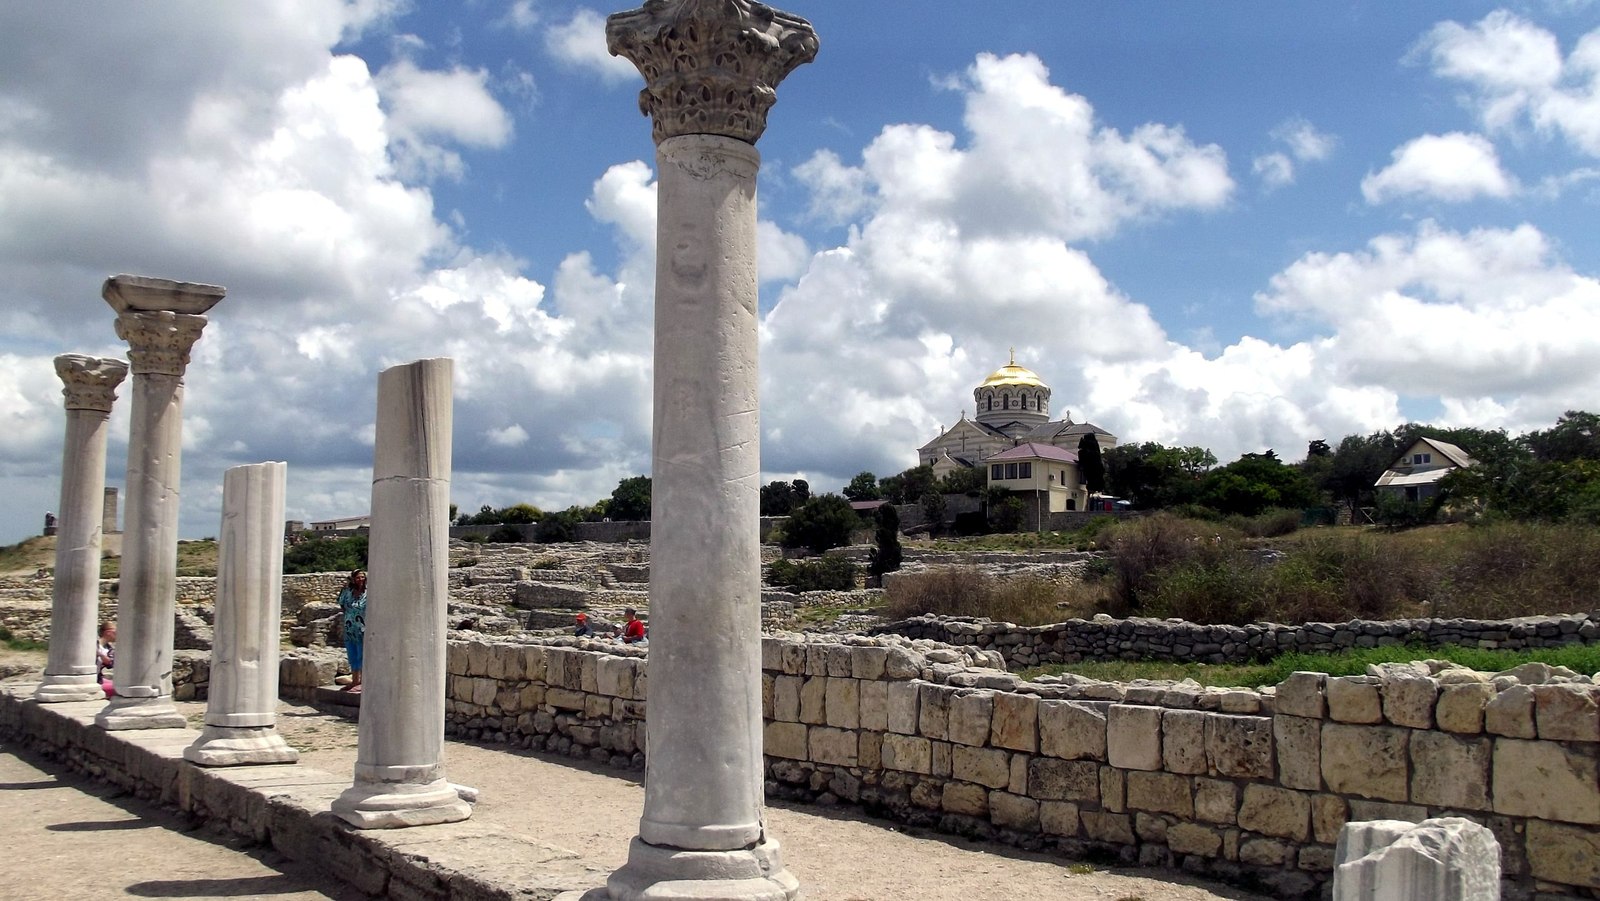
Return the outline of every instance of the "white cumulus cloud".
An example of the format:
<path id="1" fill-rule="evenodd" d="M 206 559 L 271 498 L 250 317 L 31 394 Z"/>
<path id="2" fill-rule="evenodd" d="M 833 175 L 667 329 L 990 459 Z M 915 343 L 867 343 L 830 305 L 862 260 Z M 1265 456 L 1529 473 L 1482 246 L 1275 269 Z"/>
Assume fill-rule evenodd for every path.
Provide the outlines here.
<path id="1" fill-rule="evenodd" d="M 550 27 L 546 34 L 546 46 L 552 56 L 572 67 L 595 75 L 604 83 L 615 85 L 639 81 L 640 77 L 638 70 L 630 61 L 619 56 L 612 56 L 607 48 L 605 33 L 605 17 L 589 8 L 579 8 L 566 22 Z"/>
<path id="2" fill-rule="evenodd" d="M 1393 151 L 1391 164 L 1377 173 L 1369 173 L 1361 183 L 1362 194 L 1368 203 L 1375 204 L 1406 197 L 1424 197 L 1449 202 L 1462 202 L 1481 197 L 1505 198 L 1517 191 L 1516 181 L 1503 170 L 1493 144 L 1480 135 L 1455 132 L 1442 135 L 1424 135 L 1405 144 Z"/>

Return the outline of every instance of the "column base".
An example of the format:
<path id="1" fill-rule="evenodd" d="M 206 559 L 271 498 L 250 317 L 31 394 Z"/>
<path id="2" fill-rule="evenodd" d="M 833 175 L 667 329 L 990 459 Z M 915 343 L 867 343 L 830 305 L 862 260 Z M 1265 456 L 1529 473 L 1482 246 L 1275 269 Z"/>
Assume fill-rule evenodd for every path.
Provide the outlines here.
<path id="1" fill-rule="evenodd" d="M 298 762 L 298 753 L 271 726 L 259 727 L 226 727 L 206 725 L 195 742 L 183 751 L 184 759 L 202 766 L 227 766 L 281 764 L 290 764 Z"/>
<path id="2" fill-rule="evenodd" d="M 169 696 L 159 696 L 136 698 L 115 695 L 95 719 L 96 725 L 108 731 L 169 728 L 185 728 L 188 724 L 183 714 L 177 710 Z"/>
<path id="3" fill-rule="evenodd" d="M 333 801 L 331 810 L 334 814 L 353 826 L 364 829 L 399 828 L 455 822 L 471 817 L 472 809 L 459 787 L 440 779 L 427 784 L 367 783 L 359 781 Z M 474 799 L 477 792 L 468 789 Z"/>
<path id="4" fill-rule="evenodd" d="M 46 672 L 41 683 L 32 695 L 33 700 L 39 703 L 53 703 L 78 702 L 105 699 L 104 691 L 93 675 L 53 675 Z"/>
<path id="5" fill-rule="evenodd" d="M 611 901 L 792 901 L 799 896 L 799 882 L 781 864 L 778 841 L 769 838 L 749 848 L 723 851 L 698 851 L 651 845 L 635 837 L 630 844 L 628 863 L 609 877 L 607 887 Z"/>

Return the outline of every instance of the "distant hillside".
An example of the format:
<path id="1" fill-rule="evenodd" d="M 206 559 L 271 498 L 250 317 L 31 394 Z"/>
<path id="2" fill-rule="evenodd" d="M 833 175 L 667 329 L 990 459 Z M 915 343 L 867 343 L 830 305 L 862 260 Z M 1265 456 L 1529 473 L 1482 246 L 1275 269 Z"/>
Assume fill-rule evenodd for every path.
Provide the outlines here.
<path id="1" fill-rule="evenodd" d="M 35 536 L 13 545 L 0 548 L 0 576 L 31 576 L 41 568 L 54 569 L 56 546 L 56 537 Z M 217 545 L 214 539 L 179 541 L 177 556 L 177 576 L 215 576 L 217 572 Z M 103 550 L 101 578 L 114 578 L 118 575 L 122 535 L 107 535 Z"/>

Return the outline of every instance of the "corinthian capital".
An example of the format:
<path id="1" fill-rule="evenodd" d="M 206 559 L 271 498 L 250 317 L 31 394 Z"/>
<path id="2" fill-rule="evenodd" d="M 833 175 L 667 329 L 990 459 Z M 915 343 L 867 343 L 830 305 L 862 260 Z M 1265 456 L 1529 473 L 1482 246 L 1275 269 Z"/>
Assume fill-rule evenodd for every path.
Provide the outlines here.
<path id="1" fill-rule="evenodd" d="M 204 315 L 172 312 L 168 310 L 128 311 L 118 315 L 115 326 L 116 335 L 129 343 L 129 357 L 134 375 L 151 374 L 182 376 L 189 362 L 189 352 L 208 320 Z"/>
<path id="2" fill-rule="evenodd" d="M 99 358 L 78 354 L 63 354 L 54 358 L 54 366 L 64 384 L 65 408 L 69 410 L 90 410 L 110 414 L 116 397 L 115 390 L 128 373 L 128 363 L 112 358 Z"/>
<path id="3" fill-rule="evenodd" d="M 807 20 L 751 0 L 647 0 L 641 8 L 609 16 L 606 31 L 609 51 L 634 63 L 647 82 L 639 98 L 641 112 L 653 118 L 653 138 L 657 144 L 666 138 L 690 134 L 721 135 L 754 144 L 765 129 L 767 112 L 776 101 L 775 87 L 795 68 L 814 59 L 819 45 L 815 31 Z"/>

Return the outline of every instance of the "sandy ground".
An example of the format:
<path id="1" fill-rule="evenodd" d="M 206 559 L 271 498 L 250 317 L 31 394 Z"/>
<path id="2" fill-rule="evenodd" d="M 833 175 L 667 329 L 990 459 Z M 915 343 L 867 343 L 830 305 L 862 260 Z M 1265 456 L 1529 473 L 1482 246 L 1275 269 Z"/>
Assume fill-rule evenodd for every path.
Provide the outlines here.
<path id="1" fill-rule="evenodd" d="M 1265 900 L 1260 896 L 1161 870 L 1113 870 L 910 828 L 861 816 L 848 809 L 779 803 L 769 806 L 769 825 L 783 847 L 783 860 L 800 881 L 807 901 L 1201 901 L 1205 899 Z M 93 813 L 69 813 L 57 797 L 104 805 L 105 786 L 39 773 L 9 754 L 0 754 L 0 840 L 9 852 L 0 856 L 0 896 L 39 874 L 38 860 L 98 861 L 81 877 L 70 868 L 45 864 L 65 897 L 151 897 L 150 883 L 205 871 L 209 878 L 242 880 L 304 877 L 251 875 L 213 876 L 209 869 L 188 866 L 191 852 L 172 842 L 199 840 L 173 831 L 177 818 L 124 806 Z M 605 874 L 622 865 L 643 804 L 642 773 L 617 771 L 553 756 L 451 741 L 444 752 L 449 779 L 481 790 L 473 818 L 576 852 L 602 883 Z M 278 730 L 302 753 L 301 764 L 332 773 L 352 772 L 356 755 L 357 725 L 304 705 L 281 704 Z M 314 883 L 306 883 L 309 894 L 291 894 L 300 883 L 274 882 L 259 892 L 215 891 L 218 897 L 320 898 Z M 138 823 L 146 817 L 169 828 L 87 827 L 73 835 L 74 848 L 59 845 L 59 822 Z M 151 861 L 149 874 L 118 869 L 114 879 L 102 880 L 107 894 L 80 894 L 80 888 L 107 874 L 107 859 Z M 239 858 L 238 867 L 270 866 L 219 843 L 209 853 Z M 205 705 L 179 703 L 193 725 L 201 720 Z M 199 884 L 173 892 L 168 896 L 205 897 Z M 0 655 L 0 663 L 20 658 L 10 651 Z"/>

